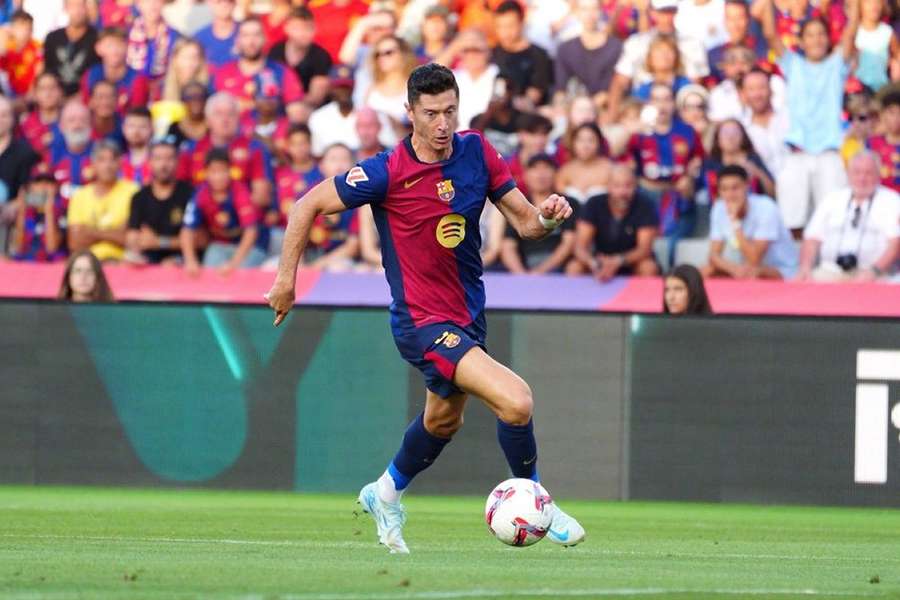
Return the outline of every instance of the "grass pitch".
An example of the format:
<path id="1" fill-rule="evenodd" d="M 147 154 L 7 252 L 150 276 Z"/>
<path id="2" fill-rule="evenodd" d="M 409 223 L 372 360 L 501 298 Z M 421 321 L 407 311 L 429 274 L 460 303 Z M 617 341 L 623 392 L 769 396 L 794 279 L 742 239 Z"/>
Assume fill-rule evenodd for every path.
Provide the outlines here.
<path id="1" fill-rule="evenodd" d="M 404 533 L 413 554 L 393 557 L 375 542 L 374 526 L 367 516 L 354 517 L 355 497 L 269 493 L 147 491 L 69 488 L 0 488 L 0 598 L 5 600 L 142 599 L 317 600 L 503 598 L 630 598 L 694 600 L 750 598 L 900 598 L 900 511 L 650 503 L 565 502 L 564 507 L 582 521 L 589 533 L 586 543 L 574 549 L 561 549 L 546 540 L 528 549 L 507 548 L 490 537 L 482 520 L 483 498 L 409 497 L 406 502 L 410 517 Z"/>

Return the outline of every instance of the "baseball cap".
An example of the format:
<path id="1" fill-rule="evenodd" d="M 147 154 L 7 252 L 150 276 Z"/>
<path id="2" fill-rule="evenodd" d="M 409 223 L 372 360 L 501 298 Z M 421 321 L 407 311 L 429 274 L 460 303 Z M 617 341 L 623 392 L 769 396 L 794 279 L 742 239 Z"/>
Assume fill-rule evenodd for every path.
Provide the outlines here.
<path id="1" fill-rule="evenodd" d="M 651 0 L 651 9 L 659 11 L 676 11 L 678 8 L 679 0 Z"/>
<path id="2" fill-rule="evenodd" d="M 332 86 L 343 87 L 354 87 L 354 78 L 352 68 L 344 64 L 336 64 L 331 69 L 329 75 L 330 81 Z"/>

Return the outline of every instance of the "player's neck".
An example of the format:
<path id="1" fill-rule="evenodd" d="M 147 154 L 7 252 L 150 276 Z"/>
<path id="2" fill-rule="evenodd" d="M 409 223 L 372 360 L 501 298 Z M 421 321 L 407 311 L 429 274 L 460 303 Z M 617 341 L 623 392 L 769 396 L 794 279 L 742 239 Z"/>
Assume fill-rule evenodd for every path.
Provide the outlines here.
<path id="1" fill-rule="evenodd" d="M 412 147 L 418 160 L 425 163 L 435 163 L 449 159 L 452 154 L 453 148 L 452 143 L 445 149 L 437 150 L 433 149 L 425 140 L 423 140 L 413 133 L 411 140 Z"/>

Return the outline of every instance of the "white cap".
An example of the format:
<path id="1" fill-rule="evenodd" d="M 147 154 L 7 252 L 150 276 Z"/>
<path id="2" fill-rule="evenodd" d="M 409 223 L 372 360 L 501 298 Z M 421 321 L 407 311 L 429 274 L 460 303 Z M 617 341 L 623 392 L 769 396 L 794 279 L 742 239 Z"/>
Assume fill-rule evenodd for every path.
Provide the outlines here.
<path id="1" fill-rule="evenodd" d="M 667 10 L 677 10 L 679 4 L 678 0 L 651 0 L 651 8 L 658 11 Z"/>

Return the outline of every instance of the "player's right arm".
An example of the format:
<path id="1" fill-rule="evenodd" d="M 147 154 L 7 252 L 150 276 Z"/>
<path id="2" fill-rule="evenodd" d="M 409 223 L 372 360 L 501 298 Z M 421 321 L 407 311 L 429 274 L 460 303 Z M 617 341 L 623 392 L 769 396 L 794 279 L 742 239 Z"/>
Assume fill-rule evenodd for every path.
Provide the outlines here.
<path id="1" fill-rule="evenodd" d="M 321 182 L 298 200 L 291 209 L 283 243 L 276 280 L 270 290 L 265 296 L 275 313 L 274 325 L 279 326 L 293 306 L 296 275 L 300 259 L 307 244 L 312 224 L 317 216 L 337 213 L 347 209 L 337 192 L 333 176 Z"/>

